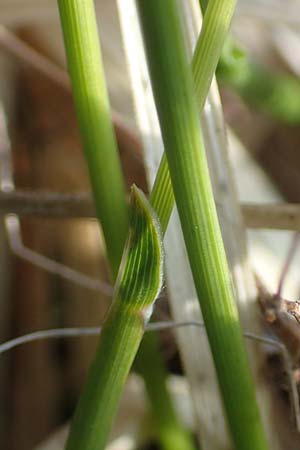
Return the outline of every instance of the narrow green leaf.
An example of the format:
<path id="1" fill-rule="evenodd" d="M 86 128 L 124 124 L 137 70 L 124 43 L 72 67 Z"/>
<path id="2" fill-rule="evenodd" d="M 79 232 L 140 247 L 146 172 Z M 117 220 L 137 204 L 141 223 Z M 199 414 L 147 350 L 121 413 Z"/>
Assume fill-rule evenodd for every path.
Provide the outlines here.
<path id="1" fill-rule="evenodd" d="M 72 424 L 72 431 L 67 442 L 66 450 L 103 450 L 105 446 L 122 390 L 143 335 L 145 325 L 150 318 L 154 302 L 158 295 L 162 285 L 163 261 L 162 240 L 159 226 L 155 213 L 143 193 L 137 188 L 133 186 L 131 196 L 131 212 L 130 229 L 118 275 L 112 303 L 102 330 L 100 341 L 94 361 L 90 370 L 85 389 L 80 399 Z"/>

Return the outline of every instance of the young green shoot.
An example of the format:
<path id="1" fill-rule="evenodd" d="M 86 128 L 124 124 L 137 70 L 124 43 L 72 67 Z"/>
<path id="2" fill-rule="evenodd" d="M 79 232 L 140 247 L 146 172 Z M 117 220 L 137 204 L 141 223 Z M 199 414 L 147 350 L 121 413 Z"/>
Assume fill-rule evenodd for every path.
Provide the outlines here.
<path id="1" fill-rule="evenodd" d="M 162 241 L 159 224 L 155 214 L 146 198 L 138 188 L 133 186 L 131 196 L 131 217 L 129 234 L 125 247 L 114 291 L 113 300 L 102 329 L 100 342 L 97 349 L 96 356 L 90 369 L 86 386 L 79 401 L 72 424 L 72 429 L 67 442 L 66 450 L 101 450 L 105 447 L 120 396 L 129 371 L 143 336 L 145 326 L 150 318 L 153 304 L 159 293 L 162 283 L 163 262 Z"/>

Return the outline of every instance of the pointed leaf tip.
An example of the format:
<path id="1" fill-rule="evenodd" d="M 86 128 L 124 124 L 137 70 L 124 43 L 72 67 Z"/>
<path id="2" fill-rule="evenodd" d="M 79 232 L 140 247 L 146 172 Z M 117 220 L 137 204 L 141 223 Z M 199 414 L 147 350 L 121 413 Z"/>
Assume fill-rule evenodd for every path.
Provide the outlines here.
<path id="1" fill-rule="evenodd" d="M 143 315 L 146 324 L 151 316 L 150 312 L 155 301 L 161 289 L 163 276 L 163 253 L 162 236 L 158 219 L 154 211 L 144 193 L 134 184 L 131 188 L 131 207 L 130 230 L 128 239 L 126 243 L 117 284 L 115 297 L 124 305 L 129 306 L 131 310 Z"/>

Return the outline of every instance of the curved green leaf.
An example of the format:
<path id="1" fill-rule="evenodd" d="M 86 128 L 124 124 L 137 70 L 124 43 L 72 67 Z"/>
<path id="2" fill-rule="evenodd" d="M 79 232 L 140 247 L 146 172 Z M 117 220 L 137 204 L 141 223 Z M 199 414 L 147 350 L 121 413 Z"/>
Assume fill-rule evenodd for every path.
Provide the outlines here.
<path id="1" fill-rule="evenodd" d="M 150 317 L 154 302 L 158 295 L 162 285 L 163 261 L 162 239 L 158 222 L 154 212 L 145 196 L 137 187 L 133 186 L 131 192 L 131 207 L 130 230 L 126 244 L 115 288 L 112 305 L 109 310 L 103 327 L 100 341 L 95 358 L 90 370 L 87 382 L 75 414 L 66 448 L 66 450 L 103 450 L 111 427 L 115 411 L 125 382 L 143 335 L 145 325 Z"/>

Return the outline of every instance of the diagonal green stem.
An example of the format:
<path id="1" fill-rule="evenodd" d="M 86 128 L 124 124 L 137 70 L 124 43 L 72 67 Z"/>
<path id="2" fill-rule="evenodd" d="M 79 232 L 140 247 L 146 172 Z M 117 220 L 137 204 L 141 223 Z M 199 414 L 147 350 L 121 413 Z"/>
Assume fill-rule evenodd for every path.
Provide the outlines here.
<path id="1" fill-rule="evenodd" d="M 256 401 L 254 388 L 240 327 L 237 309 L 234 299 L 227 263 L 216 211 L 199 123 L 199 118 L 193 91 L 193 85 L 184 46 L 178 11 L 174 0 L 138 0 L 140 14 L 153 88 L 175 196 L 194 280 L 199 299 L 216 368 L 222 395 L 232 436 L 236 449 L 243 450 L 267 450 L 267 445 Z M 210 83 L 202 77 L 201 72 L 194 69 L 195 77 L 205 90 Z M 206 13 L 211 12 L 213 3 L 219 7 L 222 2 L 210 0 Z M 209 30 L 212 36 L 216 33 L 213 20 L 209 24 Z M 205 61 L 210 55 L 206 48 L 202 55 Z M 216 20 L 222 28 L 222 17 L 217 17 Z M 214 54 L 214 45 L 208 46 Z M 236 4 L 228 0 L 228 4 Z M 200 38 L 198 47 L 202 44 Z"/>
<path id="2" fill-rule="evenodd" d="M 213 76 L 217 66 L 224 43 L 226 39 L 235 7 L 236 0 L 227 0 L 225 1 L 211 0 L 206 10 L 200 35 L 193 57 L 191 67 L 192 71 L 197 102 L 199 111 L 202 111 L 211 82 Z M 174 196 L 167 162 L 165 153 L 164 153 L 152 191 L 150 195 L 150 201 L 159 217 L 163 231 L 165 231 L 174 205 Z"/>

